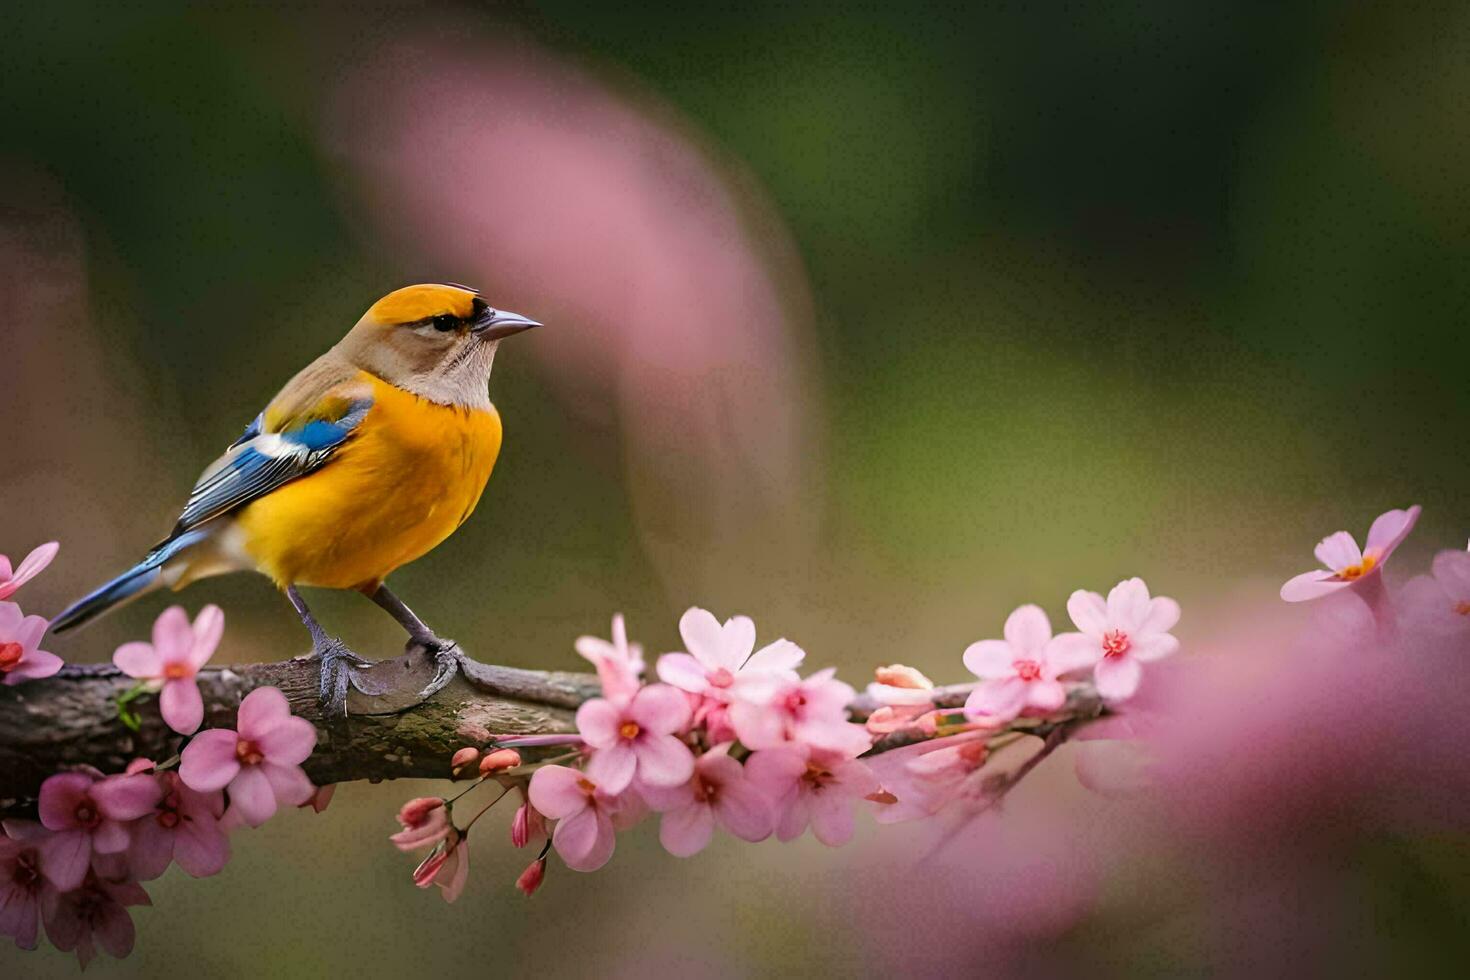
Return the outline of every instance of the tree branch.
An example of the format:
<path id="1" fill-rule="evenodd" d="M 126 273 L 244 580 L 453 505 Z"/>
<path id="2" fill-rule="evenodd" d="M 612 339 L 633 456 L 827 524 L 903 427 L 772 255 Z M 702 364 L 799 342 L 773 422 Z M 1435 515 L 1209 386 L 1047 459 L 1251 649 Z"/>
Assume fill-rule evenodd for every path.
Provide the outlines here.
<path id="1" fill-rule="evenodd" d="M 275 686 L 285 694 L 293 712 L 318 727 L 319 744 L 303 768 L 318 785 L 345 781 L 448 776 L 448 759 L 460 746 L 485 744 L 492 735 L 572 733 L 575 706 L 600 691 L 595 675 L 525 670 L 482 664 L 461 655 L 455 677 L 427 698 L 419 695 L 435 679 L 436 661 L 422 649 L 414 647 L 402 656 L 353 670 L 346 720 L 326 720 L 320 706 L 318 662 L 307 658 L 202 670 L 197 677 L 205 705 L 204 727 L 234 727 L 239 702 L 253 687 Z M 32 812 L 40 784 L 49 774 L 84 763 L 106 772 L 118 772 L 137 756 L 162 761 L 176 754 L 184 739 L 167 729 L 156 710 L 140 710 L 141 730 L 133 733 L 119 720 L 116 699 L 136 683 L 111 665 L 67 665 L 54 677 L 0 689 L 0 816 Z"/>
<path id="2" fill-rule="evenodd" d="M 402 656 L 352 670 L 345 720 L 326 720 L 320 706 L 318 661 L 306 658 L 202 670 L 197 678 L 205 704 L 204 727 L 234 727 L 239 702 L 253 687 L 275 686 L 285 694 L 293 712 L 318 727 L 319 745 L 303 767 L 317 785 L 363 779 L 446 778 L 452 752 L 466 745 L 485 746 L 493 736 L 573 733 L 575 707 L 601 691 L 594 674 L 527 670 L 488 665 L 457 653 L 457 668 L 448 683 L 424 697 L 442 666 L 424 649 L 412 646 Z M 141 729 L 133 733 L 119 718 L 116 699 L 134 686 L 134 680 L 109 665 L 68 665 L 52 678 L 0 689 L 0 817 L 32 813 L 42 780 L 68 767 L 91 765 L 105 772 L 120 772 L 135 757 L 162 761 L 176 755 L 184 740 L 165 727 L 157 710 L 140 710 Z M 1036 731 L 1039 726 L 1095 718 L 1106 710 L 1090 684 L 1071 684 L 1066 708 L 1046 720 L 1019 718 L 1007 730 Z M 971 685 L 936 689 L 934 701 L 939 708 L 961 705 Z M 880 738 L 872 751 L 881 752 L 920 740 L 918 733 L 900 732 Z M 859 697 L 850 708 L 860 721 L 877 707 L 868 698 Z"/>

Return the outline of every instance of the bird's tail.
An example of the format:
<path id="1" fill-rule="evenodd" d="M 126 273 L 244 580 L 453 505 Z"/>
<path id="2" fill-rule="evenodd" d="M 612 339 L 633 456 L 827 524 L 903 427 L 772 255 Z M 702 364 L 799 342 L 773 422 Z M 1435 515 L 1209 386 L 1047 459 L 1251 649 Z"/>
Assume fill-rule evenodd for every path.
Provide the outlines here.
<path id="1" fill-rule="evenodd" d="M 204 529 L 198 529 L 169 540 L 155 548 L 138 564 L 72 604 L 52 621 L 51 631 L 58 633 L 77 627 L 164 584 L 165 564 L 183 551 L 207 537 Z"/>

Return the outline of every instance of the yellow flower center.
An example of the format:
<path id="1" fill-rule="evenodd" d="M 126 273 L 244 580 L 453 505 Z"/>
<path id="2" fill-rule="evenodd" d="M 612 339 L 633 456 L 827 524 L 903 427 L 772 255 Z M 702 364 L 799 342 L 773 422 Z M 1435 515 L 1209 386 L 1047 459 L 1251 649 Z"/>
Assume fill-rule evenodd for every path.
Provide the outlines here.
<path id="1" fill-rule="evenodd" d="M 1337 574 L 1340 579 L 1347 581 L 1354 581 L 1371 572 L 1376 564 L 1376 559 L 1371 555 L 1364 555 L 1360 563 L 1339 570 Z"/>
<path id="2" fill-rule="evenodd" d="M 1464 616 L 1470 616 L 1470 600 L 1462 600 L 1453 605 L 1453 611 L 1458 614 Z"/>
<path id="3" fill-rule="evenodd" d="M 631 740 L 637 737 L 641 731 L 641 727 L 635 722 L 630 720 L 622 723 L 619 729 L 619 735 L 626 740 Z"/>

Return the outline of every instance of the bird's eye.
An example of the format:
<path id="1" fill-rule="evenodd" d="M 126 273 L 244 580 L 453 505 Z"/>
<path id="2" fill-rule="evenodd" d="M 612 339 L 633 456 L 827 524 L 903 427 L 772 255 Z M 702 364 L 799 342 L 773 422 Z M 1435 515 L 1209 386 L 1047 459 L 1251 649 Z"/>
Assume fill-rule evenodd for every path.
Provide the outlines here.
<path id="1" fill-rule="evenodd" d="M 446 313 L 434 316 L 431 321 L 436 330 L 442 332 L 446 332 L 455 329 L 458 325 L 458 318 L 451 314 Z"/>

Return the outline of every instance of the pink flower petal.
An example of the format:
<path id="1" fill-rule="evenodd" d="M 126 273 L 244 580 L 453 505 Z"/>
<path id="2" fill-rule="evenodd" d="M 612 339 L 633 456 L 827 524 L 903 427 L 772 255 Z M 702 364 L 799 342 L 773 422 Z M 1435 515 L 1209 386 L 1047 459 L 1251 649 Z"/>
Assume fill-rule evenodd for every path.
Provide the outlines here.
<path id="1" fill-rule="evenodd" d="M 678 690 L 665 684 L 653 684 L 644 687 L 634 696 L 628 707 L 627 715 L 645 731 L 665 736 L 679 731 L 688 725 L 690 713 L 689 700 Z"/>
<path id="2" fill-rule="evenodd" d="M 175 835 L 191 825 L 186 822 L 180 824 L 177 830 L 166 829 L 154 819 L 145 819 L 137 822 L 132 830 L 128 856 L 128 867 L 132 876 L 142 881 L 149 881 L 161 876 L 173 860 Z"/>
<path id="3" fill-rule="evenodd" d="M 244 766 L 229 784 L 228 789 L 231 807 L 248 826 L 256 827 L 266 822 L 277 811 L 277 801 L 269 779 L 260 766 Z"/>
<path id="4" fill-rule="evenodd" d="M 107 902 L 99 905 L 94 913 L 94 917 L 91 928 L 96 942 L 110 955 L 117 958 L 123 958 L 129 955 L 133 948 L 135 940 L 135 929 L 130 915 L 121 905 L 114 902 Z"/>
<path id="5" fill-rule="evenodd" d="M 813 834 L 820 842 L 828 846 L 841 846 L 851 839 L 855 828 L 854 809 L 856 800 L 851 796 L 832 788 L 805 794 L 807 798 L 808 817 Z"/>
<path id="6" fill-rule="evenodd" d="M 1039 680 L 1025 685 L 1026 706 L 1044 712 L 1049 712 L 1057 710 L 1065 704 L 1066 694 L 1064 686 L 1059 682 L 1052 680 Z"/>
<path id="7" fill-rule="evenodd" d="M 204 711 L 203 700 L 195 681 L 191 678 L 164 681 L 159 700 L 161 714 L 166 724 L 173 730 L 182 735 L 193 735 L 202 724 Z"/>
<path id="8" fill-rule="evenodd" d="M 788 795 L 774 804 L 774 812 L 776 817 L 775 832 L 778 839 L 784 842 L 788 842 L 801 836 L 809 824 L 810 795 L 793 789 Z"/>
<path id="9" fill-rule="evenodd" d="M 253 741 L 261 738 L 282 719 L 290 716 L 289 702 L 279 689 L 272 687 L 261 687 L 253 690 L 242 700 L 238 714 L 237 727 L 241 737 Z"/>
<path id="10" fill-rule="evenodd" d="M 256 743 L 267 760 L 277 765 L 298 766 L 309 758 L 317 743 L 317 731 L 311 723 L 300 717 L 290 716 L 279 720 L 274 727 L 260 735 Z"/>
<path id="11" fill-rule="evenodd" d="M 56 833 L 40 841 L 38 846 L 42 856 L 41 869 L 46 878 L 60 891 L 69 891 L 81 885 L 90 864 L 91 854 L 91 836 L 84 831 L 74 830 Z"/>
<path id="12" fill-rule="evenodd" d="M 42 616 L 25 616 L 15 631 L 14 640 L 33 653 L 44 635 L 49 628 L 49 621 Z"/>
<path id="13" fill-rule="evenodd" d="M 469 847 L 467 838 L 461 838 L 449 858 L 435 882 L 441 886 L 441 895 L 447 903 L 452 903 L 460 897 L 466 884 L 469 871 Z"/>
<path id="14" fill-rule="evenodd" d="M 160 677 L 163 671 L 163 664 L 152 644 L 137 641 L 122 644 L 117 648 L 112 659 L 115 666 L 130 677 L 141 679 L 148 679 Z"/>
<path id="15" fill-rule="evenodd" d="M 537 811 L 552 819 L 561 819 L 581 810 L 588 805 L 588 798 L 581 785 L 582 774 L 566 766 L 550 765 L 537 770 L 533 775 L 528 792 L 531 804 Z"/>
<path id="16" fill-rule="evenodd" d="M 13 685 L 22 681 L 41 679 L 55 675 L 63 665 L 62 659 L 54 654 L 42 650 L 32 649 L 24 657 L 21 662 L 6 675 L 7 685 Z"/>
<path id="17" fill-rule="evenodd" d="M 83 773 L 72 772 L 57 774 L 49 777 L 43 782 L 39 795 L 38 809 L 41 822 L 49 831 L 65 831 L 76 827 L 75 811 L 95 782 L 93 777 Z"/>
<path id="18" fill-rule="evenodd" d="M 1470 551 L 1448 550 L 1437 554 L 1433 560 L 1432 567 L 1433 575 L 1449 597 L 1457 601 L 1470 600 Z"/>
<path id="19" fill-rule="evenodd" d="M 1150 611 L 1150 600 L 1148 588 L 1142 579 L 1135 577 L 1120 581 L 1110 592 L 1107 599 L 1108 617 L 1113 627 L 1121 629 L 1130 634 L 1138 631 Z"/>
<path id="20" fill-rule="evenodd" d="M 300 767 L 294 764 L 284 765 L 268 761 L 259 766 L 270 784 L 274 797 L 279 805 L 299 806 L 310 800 L 314 794 L 316 788 Z"/>
<path id="21" fill-rule="evenodd" d="M 1416 505 L 1406 510 L 1390 510 L 1380 515 L 1373 523 L 1366 539 L 1365 548 L 1380 564 L 1392 554 L 1412 530 L 1422 510 Z"/>
<path id="22" fill-rule="evenodd" d="M 1057 635 L 1046 645 L 1045 658 L 1047 664 L 1055 674 L 1062 674 L 1092 666 L 1101 658 L 1103 651 L 1100 641 L 1094 636 L 1078 632 L 1070 632 Z"/>
<path id="23" fill-rule="evenodd" d="M 1003 635 L 1017 657 L 1035 658 L 1053 635 L 1047 615 L 1036 605 L 1028 604 L 1017 608 L 1008 617 L 1004 626 Z"/>
<path id="24" fill-rule="evenodd" d="M 576 712 L 576 726 L 578 731 L 589 745 L 599 748 L 612 746 L 620 740 L 618 729 L 623 721 L 623 711 L 609 700 L 601 698 L 592 698 L 583 703 Z"/>
<path id="25" fill-rule="evenodd" d="M 1315 570 L 1295 576 L 1281 587 L 1280 596 L 1286 602 L 1297 602 L 1313 600 L 1333 593 L 1339 590 L 1349 587 L 1352 583 L 1337 578 L 1334 572 L 1322 570 Z"/>
<path id="26" fill-rule="evenodd" d="M 1181 610 L 1177 601 L 1167 597 L 1156 597 L 1151 600 L 1148 612 L 1137 628 L 1137 633 L 1166 633 L 1173 629 L 1181 617 Z"/>
<path id="27" fill-rule="evenodd" d="M 741 742 L 752 749 L 772 748 L 785 741 L 785 720 L 783 714 L 775 707 L 769 704 L 739 700 L 730 705 L 729 720 Z"/>
<path id="28" fill-rule="evenodd" d="M 1133 638 L 1129 655 L 1144 663 L 1155 661 L 1174 654 L 1179 648 L 1179 641 L 1169 633 L 1138 635 Z"/>
<path id="29" fill-rule="evenodd" d="M 747 670 L 778 671 L 794 671 L 805 659 L 805 651 L 796 644 L 788 640 L 778 639 L 753 653 L 742 669 Z"/>
<path id="30" fill-rule="evenodd" d="M 1314 554 L 1328 569 L 1337 572 L 1349 567 L 1361 564 L 1362 554 L 1356 541 L 1351 534 L 1345 531 L 1339 531 L 1322 539 L 1314 549 Z"/>
<path id="31" fill-rule="evenodd" d="M 10 638 L 15 636 L 21 623 L 25 617 L 19 605 L 11 602 L 0 601 L 0 637 Z"/>
<path id="32" fill-rule="evenodd" d="M 1028 684 L 1015 676 L 982 682 L 972 691 L 964 707 L 965 715 L 973 719 L 990 718 L 1007 720 L 1017 716 L 1026 703 Z"/>
<path id="33" fill-rule="evenodd" d="M 193 639 L 189 654 L 188 661 L 196 670 L 204 665 L 211 659 L 221 640 L 224 626 L 224 614 L 218 606 L 211 604 L 204 607 L 196 617 L 192 627 Z"/>
<path id="34" fill-rule="evenodd" d="M 1014 665 L 1017 655 L 1009 643 L 999 640 L 983 640 L 972 644 L 965 650 L 962 659 L 966 668 L 981 679 L 994 679 L 1008 677 L 1014 674 Z"/>
<path id="35" fill-rule="evenodd" d="M 1099 593 L 1077 589 L 1070 597 L 1067 603 L 1068 613 L 1077 629 L 1087 634 L 1100 635 L 1110 628 L 1106 601 Z"/>
<path id="36" fill-rule="evenodd" d="M 663 735 L 640 741 L 634 751 L 638 758 L 637 774 L 640 781 L 653 786 L 676 786 L 688 781 L 694 772 L 694 758 L 689 748 L 672 735 Z"/>
<path id="37" fill-rule="evenodd" d="M 1095 669 L 1095 681 L 1099 694 L 1105 699 L 1115 701 L 1125 700 L 1135 693 L 1141 680 L 1142 668 L 1138 660 L 1130 656 L 1100 660 Z"/>
<path id="38" fill-rule="evenodd" d="M 239 740 L 236 733 L 225 729 L 210 729 L 196 735 L 183 750 L 179 772 L 185 784 L 196 791 L 207 792 L 222 789 L 232 781 L 241 769 L 236 753 L 236 748 Z"/>
<path id="39" fill-rule="evenodd" d="M 184 610 L 179 606 L 170 606 L 163 611 L 155 621 L 152 634 L 153 645 L 158 656 L 162 663 L 186 663 L 192 646 L 194 637 L 192 627 Z"/>
<path id="40" fill-rule="evenodd" d="M 157 779 L 151 774 L 109 776 L 95 783 L 90 789 L 90 794 L 101 814 L 110 820 L 125 821 L 136 819 L 152 812 L 160 800 L 163 794 Z"/>
<path id="41" fill-rule="evenodd" d="M 680 857 L 691 856 L 703 850 L 712 838 L 715 822 L 713 812 L 708 804 L 698 802 L 667 812 L 661 818 L 659 830 L 660 843 L 670 854 Z"/>
<path id="42" fill-rule="evenodd" d="M 687 651 L 706 668 L 712 670 L 723 666 L 732 671 L 738 668 L 738 664 L 727 663 L 724 654 L 723 633 L 720 623 L 712 613 L 697 607 L 691 607 L 680 617 L 679 630 Z"/>
<path id="43" fill-rule="evenodd" d="M 757 842 L 769 836 L 773 828 L 770 802 L 753 786 L 743 778 L 723 784 L 714 804 L 715 816 L 723 827 L 734 836 L 749 842 Z"/>
<path id="44" fill-rule="evenodd" d="M 676 652 L 662 655 L 657 662 L 657 672 L 660 679 L 664 682 L 685 691 L 696 694 L 703 693 L 708 686 L 705 667 L 689 653 Z"/>
<path id="45" fill-rule="evenodd" d="M 129 846 L 131 839 L 127 825 L 114 820 L 103 820 L 92 833 L 92 847 L 95 855 L 116 855 L 126 850 Z"/>
<path id="46" fill-rule="evenodd" d="M 174 861 L 189 875 L 196 878 L 210 876 L 219 872 L 229 860 L 230 850 L 228 839 L 215 822 L 206 822 L 195 819 L 180 827 L 174 842 Z"/>
<path id="47" fill-rule="evenodd" d="M 614 795 L 621 793 L 631 783 L 638 764 L 638 757 L 630 745 L 620 741 L 606 748 L 596 750 L 586 764 L 586 773 L 589 779 L 605 792 Z"/>
<path id="48" fill-rule="evenodd" d="M 609 818 L 599 808 L 587 807 L 558 822 L 553 832 L 553 845 L 568 867 L 574 870 L 588 872 L 597 870 L 606 864 L 612 855 L 615 845 L 615 833 Z"/>
<path id="49" fill-rule="evenodd" d="M 4 586 L 6 595 L 11 594 L 46 568 L 52 561 L 59 550 L 59 544 L 53 541 L 41 545 L 31 551 L 21 562 L 9 576 Z"/>

